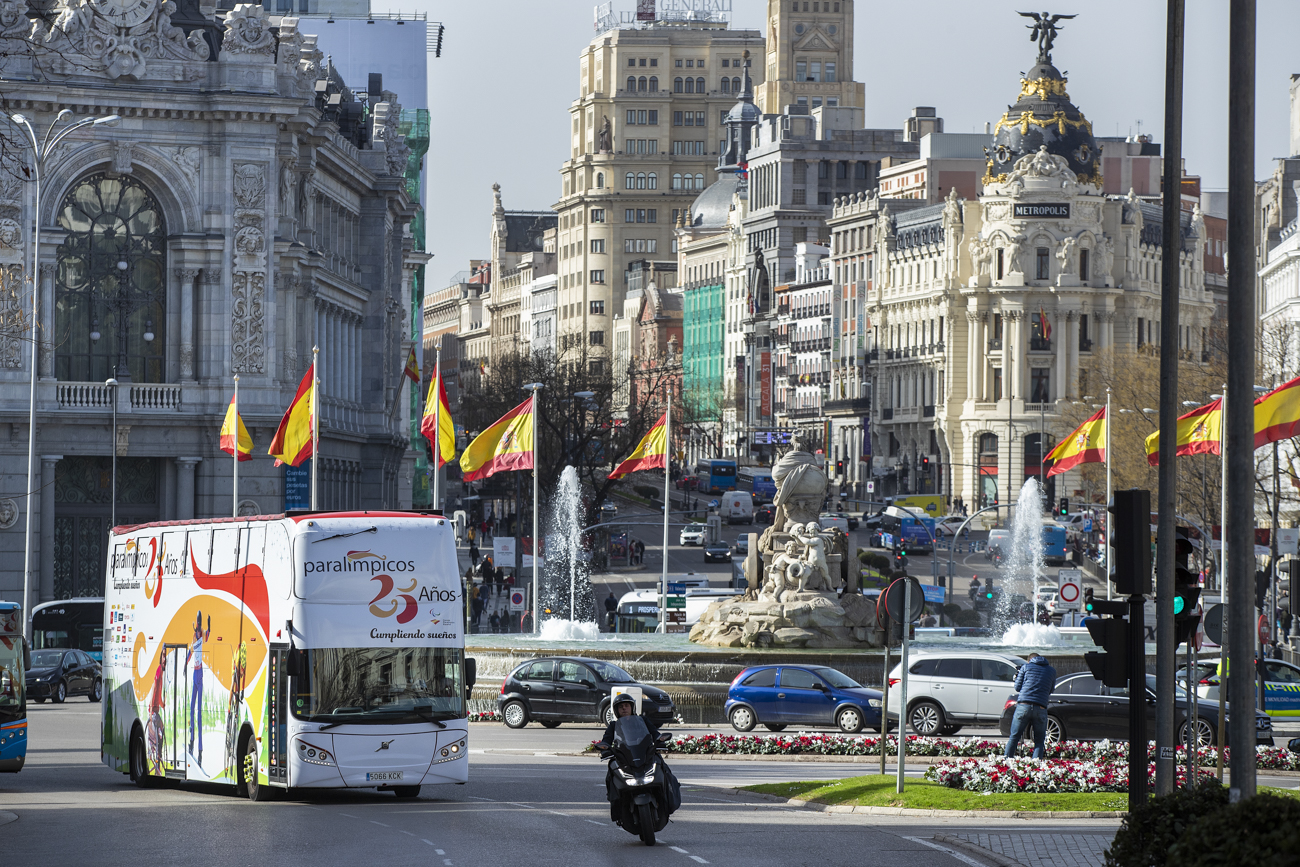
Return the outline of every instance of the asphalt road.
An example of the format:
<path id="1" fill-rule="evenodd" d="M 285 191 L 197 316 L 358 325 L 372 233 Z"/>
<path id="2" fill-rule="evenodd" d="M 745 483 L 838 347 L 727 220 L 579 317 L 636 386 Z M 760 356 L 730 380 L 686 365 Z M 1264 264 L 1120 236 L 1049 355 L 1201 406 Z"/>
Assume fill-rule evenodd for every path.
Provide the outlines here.
<path id="1" fill-rule="evenodd" d="M 829 778 L 864 773 L 862 764 L 672 760 L 684 788 L 684 804 L 652 850 L 610 823 L 603 788 L 603 766 L 596 759 L 536 754 L 594 737 L 596 728 L 564 727 L 551 733 L 532 726 L 520 733 L 487 724 L 471 726 L 471 781 L 463 786 L 425 790 L 420 799 L 406 803 L 373 791 L 294 793 L 294 799 L 258 804 L 239 799 L 223 787 L 186 785 L 142 791 L 98 762 L 99 706 L 78 699 L 61 706 L 39 705 L 32 707 L 29 762 L 21 774 L 0 776 L 0 847 L 7 865 L 94 863 L 98 865 L 183 864 L 214 860 L 228 865 L 485 865 L 692 865 L 829 865 L 857 863 L 865 852 L 876 865 L 932 867 L 977 863 L 927 845 L 933 835 L 984 831 L 1113 834 L 1115 821 L 1054 822 L 941 820 L 817 813 L 735 794 L 728 787 L 750 783 Z M 552 746 L 547 750 L 529 750 L 523 745 Z"/>

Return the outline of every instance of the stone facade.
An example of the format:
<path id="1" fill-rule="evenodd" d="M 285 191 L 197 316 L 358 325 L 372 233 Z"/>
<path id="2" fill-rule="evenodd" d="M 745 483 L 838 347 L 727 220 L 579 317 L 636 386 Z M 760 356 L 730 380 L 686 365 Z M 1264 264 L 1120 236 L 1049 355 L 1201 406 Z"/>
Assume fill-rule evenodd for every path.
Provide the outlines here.
<path id="1" fill-rule="evenodd" d="M 31 220 L 40 220 L 38 359 L 36 402 L 37 493 L 31 498 L 39 555 L 39 600 L 102 593 L 109 511 L 109 449 L 118 453 L 117 522 L 230 515 L 232 508 L 230 457 L 218 451 L 218 431 L 238 373 L 241 414 L 255 441 L 255 460 L 240 467 L 240 513 L 272 513 L 284 510 L 286 468 L 274 468 L 265 450 L 318 345 L 321 388 L 320 506 L 327 508 L 409 506 L 411 484 L 402 371 L 409 344 L 405 292 L 417 261 L 406 226 L 417 213 L 404 184 L 408 150 L 397 128 L 399 105 L 390 91 L 368 95 L 369 113 L 292 17 L 269 18 L 261 6 L 241 5 L 223 13 L 204 6 L 203 19 L 184 33 L 174 3 L 156 0 L 131 7 L 83 0 L 33 8 L 0 33 L 8 105 L 23 112 L 42 136 L 61 111 L 122 118 L 119 127 L 92 126 L 72 134 L 44 159 L 39 213 L 32 185 L 9 181 L 0 188 L 0 262 L 17 288 L 11 306 L 30 311 L 32 298 L 21 286 L 31 265 Z M 31 322 L 25 318 L 0 341 L 1 478 L 7 491 L 25 491 L 30 369 L 25 351 Z M 0 595 L 15 597 L 22 584 L 22 520 L 0 534 Z"/>

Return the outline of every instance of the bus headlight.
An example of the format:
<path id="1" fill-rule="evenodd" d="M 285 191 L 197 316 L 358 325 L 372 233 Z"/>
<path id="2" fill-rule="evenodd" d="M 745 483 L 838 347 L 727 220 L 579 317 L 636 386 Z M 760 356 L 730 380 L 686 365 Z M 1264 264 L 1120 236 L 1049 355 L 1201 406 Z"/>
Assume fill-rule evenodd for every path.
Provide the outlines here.
<path id="1" fill-rule="evenodd" d="M 309 743 L 298 741 L 298 755 L 305 762 L 318 765 L 332 767 L 336 766 L 335 760 L 329 751 Z"/>
<path id="2" fill-rule="evenodd" d="M 458 759 L 466 755 L 466 738 L 461 739 L 441 748 L 436 755 L 432 764 L 438 764 Z"/>

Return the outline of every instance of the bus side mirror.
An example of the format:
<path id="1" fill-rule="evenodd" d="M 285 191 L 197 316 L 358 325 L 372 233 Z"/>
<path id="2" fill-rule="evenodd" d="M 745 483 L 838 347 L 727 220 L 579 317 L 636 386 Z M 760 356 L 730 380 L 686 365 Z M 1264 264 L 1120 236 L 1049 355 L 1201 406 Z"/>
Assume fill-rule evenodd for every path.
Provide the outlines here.
<path id="1" fill-rule="evenodd" d="M 23 640 L 23 666 L 24 672 L 31 670 L 31 644 L 25 637 Z"/>
<path id="2" fill-rule="evenodd" d="M 477 678 L 476 658 L 466 657 L 465 662 L 465 685 L 467 697 L 474 686 Z"/>
<path id="3" fill-rule="evenodd" d="M 291 646 L 285 658 L 285 670 L 286 674 L 293 677 L 297 677 L 303 675 L 304 665 L 304 652 L 300 649 Z"/>

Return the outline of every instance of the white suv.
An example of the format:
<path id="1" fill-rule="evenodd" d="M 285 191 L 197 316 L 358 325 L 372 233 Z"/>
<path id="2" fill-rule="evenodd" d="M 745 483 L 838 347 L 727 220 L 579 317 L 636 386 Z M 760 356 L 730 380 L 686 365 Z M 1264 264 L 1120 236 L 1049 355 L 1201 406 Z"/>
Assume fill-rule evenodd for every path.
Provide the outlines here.
<path id="1" fill-rule="evenodd" d="M 1008 696 L 1014 692 L 1013 683 L 1019 667 L 1025 664 L 1025 659 L 1009 654 L 981 651 L 963 651 L 946 653 L 925 652 L 909 662 L 907 721 L 916 735 L 928 736 L 955 734 L 964 724 L 997 723 L 1000 719 Z M 889 706 L 892 717 L 901 702 L 901 683 L 902 667 L 899 663 L 889 674 Z"/>
<path id="2" fill-rule="evenodd" d="M 694 523 L 685 525 L 680 532 L 679 541 L 679 545 L 683 546 L 692 545 L 703 545 L 705 537 L 705 524 Z"/>

